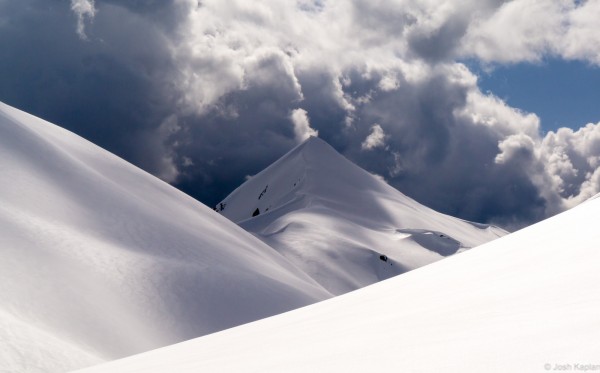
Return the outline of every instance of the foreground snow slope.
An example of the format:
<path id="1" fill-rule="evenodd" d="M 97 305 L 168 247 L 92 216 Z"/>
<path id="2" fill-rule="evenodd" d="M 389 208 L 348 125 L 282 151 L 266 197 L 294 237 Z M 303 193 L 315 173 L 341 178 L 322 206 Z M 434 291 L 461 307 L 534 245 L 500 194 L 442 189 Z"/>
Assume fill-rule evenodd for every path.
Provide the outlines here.
<path id="1" fill-rule="evenodd" d="M 576 370 L 574 364 L 600 364 L 600 229 L 600 199 L 596 198 L 562 214 L 464 253 L 339 297 L 284 314 L 172 346 L 89 369 L 85 373 L 124 372 L 395 372 L 542 372 L 557 368 L 554 364 L 571 364 L 571 370 Z"/>
<path id="2" fill-rule="evenodd" d="M 0 371 L 64 371 L 166 345 L 220 330 L 326 299 L 331 295 L 282 256 L 231 222 L 163 182 L 75 135 L 51 124 L 0 103 Z"/>
<path id="3" fill-rule="evenodd" d="M 353 290 L 433 262 L 453 254 L 489 241 L 507 233 L 496 227 L 467 222 L 432 210 L 407 197 L 378 178 L 353 164 L 320 139 L 313 137 L 291 151 L 265 170 L 251 178 L 227 197 L 216 209 L 277 250 L 332 293 L 339 294 Z"/>

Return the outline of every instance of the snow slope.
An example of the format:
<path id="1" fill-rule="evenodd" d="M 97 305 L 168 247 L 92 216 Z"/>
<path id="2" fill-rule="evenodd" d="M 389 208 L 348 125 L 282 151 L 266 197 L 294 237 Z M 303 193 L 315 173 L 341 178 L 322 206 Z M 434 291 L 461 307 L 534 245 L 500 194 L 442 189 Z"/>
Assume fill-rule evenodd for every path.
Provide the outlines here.
<path id="1" fill-rule="evenodd" d="M 591 371 L 600 370 L 600 229 L 600 199 L 596 198 L 557 216 L 464 253 L 382 282 L 317 304 L 183 343 L 88 369 L 85 373 L 174 372 L 506 372 Z"/>
<path id="2" fill-rule="evenodd" d="M 281 255 L 225 218 L 165 183 L 75 135 L 56 126 L 0 103 L 0 372 L 38 372 L 63 371 L 125 356 L 224 329 L 329 298 L 330 294 Z"/>
<path id="3" fill-rule="evenodd" d="M 320 139 L 313 137 L 291 151 L 265 170 L 251 178 L 216 206 L 216 210 L 236 222 L 282 254 L 332 293 L 341 294 L 428 264 L 453 254 L 489 241 L 505 234 L 503 230 L 496 227 L 468 222 L 436 212 L 407 197 L 378 178 L 353 164 Z"/>

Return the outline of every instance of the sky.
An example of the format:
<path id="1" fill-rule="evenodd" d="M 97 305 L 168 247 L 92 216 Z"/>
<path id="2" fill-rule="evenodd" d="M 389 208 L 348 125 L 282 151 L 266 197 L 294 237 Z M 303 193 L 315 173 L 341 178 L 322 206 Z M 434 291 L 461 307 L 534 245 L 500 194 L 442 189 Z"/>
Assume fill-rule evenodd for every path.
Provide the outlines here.
<path id="1" fill-rule="evenodd" d="M 567 60 L 552 58 L 536 63 L 523 63 L 496 67 L 490 71 L 476 63 L 469 66 L 479 77 L 479 87 L 484 92 L 489 92 L 499 97 L 511 106 L 529 112 L 536 113 L 540 119 L 541 128 L 543 132 L 554 131 L 562 127 L 579 128 L 580 124 L 596 123 L 600 117 L 599 93 L 600 81 L 600 67 L 578 60 Z"/>
<path id="2" fill-rule="evenodd" d="M 342 0 L 229 0 L 0 0 L 0 100 L 72 131 L 157 176 L 212 207 L 250 176 L 257 173 L 308 137 L 315 134 L 363 168 L 379 176 L 404 193 L 437 210 L 469 220 L 495 223 L 509 229 L 521 228 L 574 206 L 600 191 L 600 117 L 598 85 L 600 78 L 600 0 L 577 1 L 559 0 L 460 0 Z"/>

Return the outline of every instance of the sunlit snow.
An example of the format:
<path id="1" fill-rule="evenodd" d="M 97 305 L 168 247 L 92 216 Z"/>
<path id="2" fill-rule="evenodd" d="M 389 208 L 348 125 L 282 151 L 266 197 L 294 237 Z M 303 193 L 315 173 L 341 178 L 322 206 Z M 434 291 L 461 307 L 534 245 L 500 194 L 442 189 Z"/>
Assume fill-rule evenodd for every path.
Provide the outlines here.
<path id="1" fill-rule="evenodd" d="M 498 227 L 472 223 L 436 212 L 418 203 L 387 184 L 379 178 L 353 164 L 320 139 L 312 137 L 263 171 L 250 179 L 217 205 L 216 210 L 240 225 L 274 248 L 333 294 L 338 295 L 414 269 L 497 238 L 507 233 Z"/>
<path id="2" fill-rule="evenodd" d="M 262 318 L 331 297 L 329 293 L 278 253 L 225 218 L 165 183 L 75 135 L 58 127 L 0 103 L 0 367 L 0 371 L 60 372 L 160 347 Z"/>
<path id="3" fill-rule="evenodd" d="M 311 306 L 180 344 L 89 369 L 85 373 L 168 372 L 494 372 L 592 371 L 600 369 L 600 290 L 600 231 L 597 226 L 600 219 L 600 199 L 596 198 L 557 216 L 464 253 L 376 284 Z"/>

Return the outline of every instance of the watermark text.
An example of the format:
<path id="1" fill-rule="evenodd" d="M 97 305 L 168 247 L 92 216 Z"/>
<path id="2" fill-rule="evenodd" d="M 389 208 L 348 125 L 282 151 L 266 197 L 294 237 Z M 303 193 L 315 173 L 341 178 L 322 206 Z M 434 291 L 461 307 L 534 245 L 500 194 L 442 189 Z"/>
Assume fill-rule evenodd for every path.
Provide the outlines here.
<path id="1" fill-rule="evenodd" d="M 566 372 L 570 371 L 579 372 L 600 372 L 600 364 L 584 363 L 548 363 L 544 364 L 545 371 Z"/>

